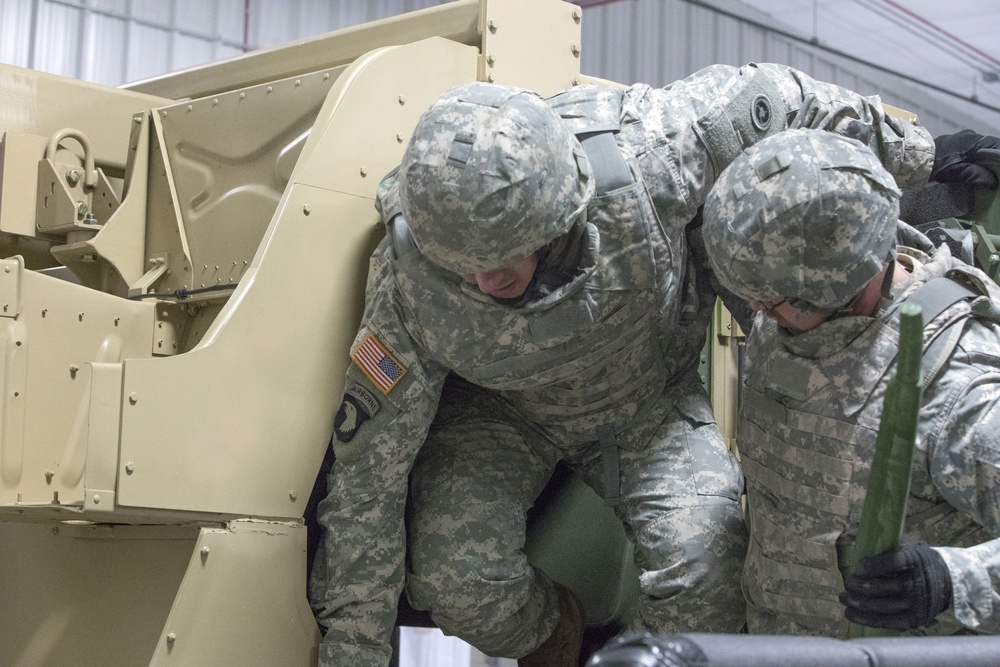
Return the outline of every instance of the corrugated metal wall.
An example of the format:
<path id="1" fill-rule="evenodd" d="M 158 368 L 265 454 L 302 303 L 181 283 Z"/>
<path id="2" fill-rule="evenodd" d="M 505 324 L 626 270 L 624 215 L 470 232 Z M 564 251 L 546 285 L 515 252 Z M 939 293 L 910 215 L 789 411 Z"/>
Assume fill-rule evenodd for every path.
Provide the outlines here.
<path id="1" fill-rule="evenodd" d="M 621 82 L 640 81 L 655 85 L 666 85 L 708 65 L 719 63 L 739 66 L 749 62 L 775 62 L 795 67 L 820 80 L 835 83 L 863 94 L 879 94 L 885 102 L 918 114 L 922 123 L 936 135 L 970 127 L 989 134 L 1000 134 L 1000 127 L 985 126 L 964 112 L 960 103 L 922 90 L 898 78 L 755 25 L 772 21 L 745 5 L 729 0 L 714 0 L 723 13 L 682 0 L 620 0 L 590 5 L 584 10 L 582 69 L 586 73 Z M 726 14 L 735 14 L 749 20 L 734 19 Z"/>
<path id="2" fill-rule="evenodd" d="M 315 34 L 440 4 L 435 0 L 0 0 L 0 61 L 110 85 L 147 78 L 166 72 Z M 777 62 L 794 66 L 821 80 L 834 82 L 865 94 L 881 94 L 886 102 L 916 112 L 934 135 L 968 127 L 1000 135 L 1000 127 L 986 127 L 964 113 L 960 102 L 944 99 L 885 74 L 713 10 L 682 0 L 614 0 L 594 3 L 584 9 L 582 69 L 585 73 L 626 83 L 640 81 L 661 86 L 713 63 Z M 749 8 L 731 0 L 715 0 L 725 10 L 757 20 Z"/>

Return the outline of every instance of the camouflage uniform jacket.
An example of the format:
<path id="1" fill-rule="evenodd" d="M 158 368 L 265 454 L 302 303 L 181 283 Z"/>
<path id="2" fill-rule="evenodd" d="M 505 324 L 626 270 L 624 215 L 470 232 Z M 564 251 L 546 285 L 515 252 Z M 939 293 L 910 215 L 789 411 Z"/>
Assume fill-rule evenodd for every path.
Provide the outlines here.
<path id="1" fill-rule="evenodd" d="M 738 441 L 747 482 L 752 537 L 743 578 L 751 633 L 846 636 L 847 624 L 836 595 L 843 590 L 842 572 L 846 549 L 837 545 L 839 535 L 858 525 L 885 392 L 897 351 L 899 308 L 923 283 L 945 274 L 983 296 L 955 303 L 925 325 L 925 345 L 950 322 L 966 327 L 943 369 L 923 393 L 905 531 L 921 537 L 940 552 L 949 566 L 954 591 L 951 609 L 940 615 L 936 624 L 913 634 L 948 634 L 967 631 L 1000 633 L 1000 448 L 1000 290 L 983 273 L 952 258 L 945 246 L 935 252 L 925 238 L 901 226 L 909 236 L 926 241 L 923 249 L 900 247 L 901 261 L 913 268 L 906 280 L 893 286 L 893 300 L 875 317 L 849 317 L 832 320 L 804 334 L 789 336 L 760 313 L 748 341 L 748 366 Z"/>
<path id="2" fill-rule="evenodd" d="M 338 460 L 329 479 L 329 495 L 320 508 L 320 521 L 328 532 L 319 575 L 312 578 L 311 596 L 318 620 L 328 629 L 321 651 L 321 664 L 377 664 L 388 659 L 387 646 L 403 576 L 404 538 L 403 517 L 408 471 L 438 409 L 441 388 L 448 371 L 498 392 L 524 417 L 524 428 L 539 429 L 560 446 L 586 446 L 596 440 L 596 427 L 613 425 L 619 447 L 642 448 L 674 400 L 671 387 L 697 385 L 696 368 L 714 298 L 706 289 L 688 249 L 685 227 L 698 211 L 716 176 L 745 146 L 782 128 L 808 98 L 814 107 L 845 119 L 840 129 L 867 138 L 888 168 L 904 183 L 922 184 L 929 173 L 934 147 L 926 131 L 886 117 L 877 98 L 864 98 L 779 65 L 741 67 L 714 66 L 661 90 L 638 84 L 628 89 L 581 88 L 558 95 L 550 102 L 576 133 L 611 130 L 633 182 L 591 200 L 586 216 L 574 230 L 580 257 L 572 274 L 515 305 L 500 303 L 426 260 L 392 221 L 398 210 L 393 186 L 380 190 L 379 204 L 389 232 L 371 259 L 363 320 L 354 345 L 333 447 Z M 711 414 L 695 416 L 712 422 Z"/>

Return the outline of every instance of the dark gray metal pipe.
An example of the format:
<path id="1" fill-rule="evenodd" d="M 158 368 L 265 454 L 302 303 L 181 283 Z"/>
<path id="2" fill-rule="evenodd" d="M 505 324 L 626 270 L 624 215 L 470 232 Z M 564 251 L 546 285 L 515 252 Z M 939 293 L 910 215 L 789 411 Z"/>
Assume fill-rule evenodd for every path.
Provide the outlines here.
<path id="1" fill-rule="evenodd" d="M 656 637 L 646 634 L 625 636 L 612 641 L 590 659 L 586 667 L 1000 667 L 1000 636 L 973 636 L 870 638 L 843 640 L 813 637 L 691 633 Z"/>

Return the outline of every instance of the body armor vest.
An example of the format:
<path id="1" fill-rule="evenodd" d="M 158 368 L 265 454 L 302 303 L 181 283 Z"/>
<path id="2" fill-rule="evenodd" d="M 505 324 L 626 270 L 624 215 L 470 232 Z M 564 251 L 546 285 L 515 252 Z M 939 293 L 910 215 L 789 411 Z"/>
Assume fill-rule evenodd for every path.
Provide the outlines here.
<path id="1" fill-rule="evenodd" d="M 839 537 L 859 522 L 886 387 L 898 347 L 898 309 L 905 300 L 900 298 L 843 348 L 819 359 L 793 355 L 785 347 L 773 321 L 758 317 L 748 345 L 747 359 L 754 360 L 754 368 L 748 368 L 739 438 L 741 462 L 747 479 L 751 529 L 751 539 L 742 583 L 749 603 L 748 620 L 751 633 L 846 636 L 847 624 L 837 596 L 844 589 L 841 565 L 846 563 L 848 545 Z M 935 487 L 928 473 L 927 454 L 920 437 L 936 419 L 926 408 L 935 392 L 945 391 L 942 379 L 925 387 L 904 530 L 938 546 L 966 546 L 981 542 L 985 533 L 980 526 L 948 504 Z M 924 326 L 925 356 L 931 339 L 946 326 L 962 326 L 971 313 L 965 302 L 953 304 Z M 952 634 L 962 628 L 955 622 L 944 622 L 919 632 L 923 634 Z M 953 260 L 927 265 L 942 276 Z M 851 323 L 834 319 L 823 327 Z"/>
<path id="2" fill-rule="evenodd" d="M 430 357 L 472 383 L 497 391 L 523 416 L 559 443 L 594 442 L 599 429 L 612 429 L 619 446 L 636 449 L 644 446 L 670 407 L 663 394 L 669 378 L 696 369 L 697 357 L 680 359 L 664 352 L 664 335 L 677 319 L 677 291 L 682 278 L 671 267 L 685 266 L 682 243 L 665 238 L 633 159 L 624 157 L 615 140 L 621 105 L 621 91 L 569 91 L 551 101 L 583 143 L 598 179 L 597 192 L 587 208 L 580 261 L 575 277 L 547 294 L 514 306 L 499 302 L 412 251 L 393 263 L 397 280 L 420 288 L 400 290 L 408 298 L 431 297 L 409 305 L 406 326 Z M 591 148 L 590 137 L 603 136 L 603 148 Z"/>

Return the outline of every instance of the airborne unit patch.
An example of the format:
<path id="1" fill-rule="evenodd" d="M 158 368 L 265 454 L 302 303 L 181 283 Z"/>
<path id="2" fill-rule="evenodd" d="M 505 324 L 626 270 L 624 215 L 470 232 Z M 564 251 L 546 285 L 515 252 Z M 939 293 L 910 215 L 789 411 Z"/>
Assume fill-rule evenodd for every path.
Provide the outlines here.
<path id="1" fill-rule="evenodd" d="M 341 405 L 335 418 L 334 426 L 335 436 L 342 442 L 349 442 L 364 423 L 375 415 L 380 409 L 379 402 L 372 393 L 360 385 L 354 383 L 346 391 Z"/>

